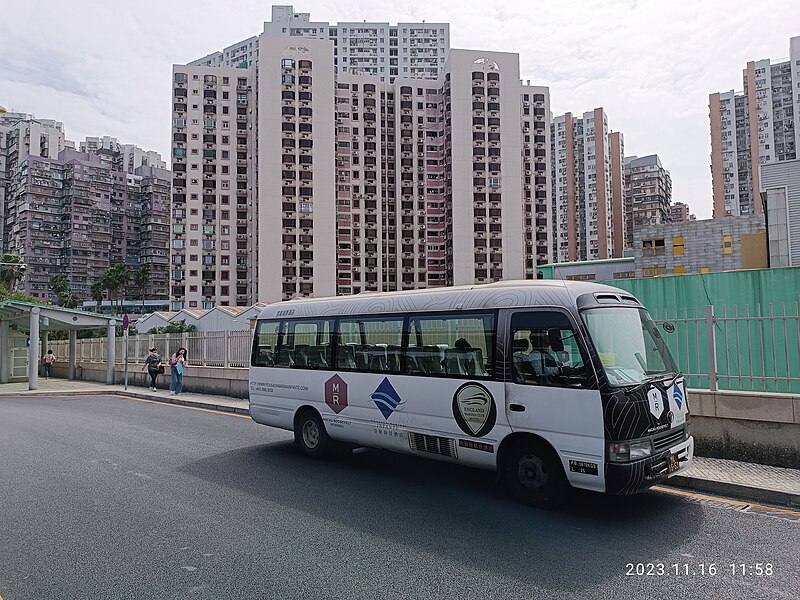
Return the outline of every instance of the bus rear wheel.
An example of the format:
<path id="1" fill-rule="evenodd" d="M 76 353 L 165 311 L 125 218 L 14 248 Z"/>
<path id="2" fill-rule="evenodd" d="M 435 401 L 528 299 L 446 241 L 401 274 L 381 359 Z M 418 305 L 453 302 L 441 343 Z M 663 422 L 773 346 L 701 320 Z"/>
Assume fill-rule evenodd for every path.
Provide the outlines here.
<path id="1" fill-rule="evenodd" d="M 297 418 L 295 426 L 295 442 L 301 449 L 305 455 L 314 458 L 322 458 L 328 454 L 332 445 L 332 441 L 328 435 L 321 417 L 315 410 L 306 410 Z"/>
<path id="2" fill-rule="evenodd" d="M 513 497 L 521 503 L 543 509 L 553 509 L 563 504 L 569 494 L 569 485 L 560 461 L 554 451 L 544 443 L 532 441 L 520 441 L 507 451 L 503 466 L 505 478 Z"/>

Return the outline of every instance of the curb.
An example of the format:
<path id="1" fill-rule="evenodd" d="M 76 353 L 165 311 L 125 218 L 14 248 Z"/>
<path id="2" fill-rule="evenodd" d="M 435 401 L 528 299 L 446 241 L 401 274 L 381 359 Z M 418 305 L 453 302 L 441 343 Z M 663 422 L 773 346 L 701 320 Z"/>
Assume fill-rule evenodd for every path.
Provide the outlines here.
<path id="1" fill-rule="evenodd" d="M 800 495 L 789 492 L 752 487 L 745 485 L 681 475 L 677 475 L 660 485 L 706 492 L 732 497 L 743 500 L 755 500 L 792 508 L 800 508 Z"/>
<path id="2" fill-rule="evenodd" d="M 172 404 L 198 408 L 203 408 L 216 411 L 250 416 L 249 408 L 247 408 L 189 400 L 185 400 L 175 396 L 156 396 L 135 392 L 115 390 L 111 394 L 119 396 L 125 396 L 153 401 L 168 404 Z"/>
<path id="3" fill-rule="evenodd" d="M 15 393 L 0 393 L 0 397 L 46 397 L 55 395 L 68 397 L 83 396 L 124 396 L 168 404 L 181 405 L 196 408 L 203 408 L 220 412 L 244 415 L 250 416 L 249 408 L 186 400 L 172 396 L 162 396 L 148 395 L 140 392 L 121 390 L 71 390 L 69 391 L 26 391 L 24 395 Z"/>

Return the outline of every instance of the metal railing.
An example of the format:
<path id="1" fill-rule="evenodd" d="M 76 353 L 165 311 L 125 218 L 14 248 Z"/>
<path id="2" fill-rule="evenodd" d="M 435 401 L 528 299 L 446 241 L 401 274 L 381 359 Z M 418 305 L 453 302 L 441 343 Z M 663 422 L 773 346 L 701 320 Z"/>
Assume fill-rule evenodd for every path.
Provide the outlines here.
<path id="1" fill-rule="evenodd" d="M 152 335 L 144 334 L 130 336 L 128 342 L 129 363 L 134 364 L 142 364 L 149 353 L 149 348 L 156 347 L 165 360 L 181 347 L 186 348 L 189 365 L 230 368 L 244 368 L 249 367 L 252 343 L 252 333 L 249 329 L 242 331 L 223 331 Z M 105 362 L 106 358 L 107 338 L 87 338 L 77 340 L 76 357 L 79 362 L 96 363 Z M 68 361 L 69 341 L 53 341 L 47 345 L 56 355 L 58 361 Z M 123 364 L 125 355 L 124 338 L 118 336 L 115 340 L 115 364 Z"/>
<path id="2" fill-rule="evenodd" d="M 754 309 L 749 306 L 720 307 L 717 311 L 713 306 L 706 306 L 702 315 L 695 309 L 652 311 L 653 317 L 659 324 L 669 320 L 675 327 L 675 332 L 664 336 L 680 368 L 687 377 L 689 387 L 713 390 L 722 389 L 731 390 L 799 393 L 800 389 L 800 304 L 795 302 L 794 306 L 757 304 Z"/>
<path id="3" fill-rule="evenodd" d="M 674 325 L 675 332 L 662 334 L 687 380 L 687 386 L 698 389 L 755 391 L 800 393 L 800 305 L 796 302 L 793 307 L 765 305 L 715 309 L 711 306 L 691 309 L 651 310 L 654 320 L 661 325 L 667 321 Z M 129 359 L 132 364 L 143 363 L 150 347 L 156 346 L 164 357 L 168 357 L 180 347 L 186 347 L 190 365 L 229 368 L 245 368 L 249 365 L 252 343 L 252 331 L 221 331 L 129 336 Z M 106 355 L 106 338 L 77 339 L 77 360 L 83 362 L 104 362 Z M 68 359 L 68 341 L 49 343 L 60 362 Z M 116 363 L 122 364 L 124 360 L 123 338 L 116 338 Z"/>

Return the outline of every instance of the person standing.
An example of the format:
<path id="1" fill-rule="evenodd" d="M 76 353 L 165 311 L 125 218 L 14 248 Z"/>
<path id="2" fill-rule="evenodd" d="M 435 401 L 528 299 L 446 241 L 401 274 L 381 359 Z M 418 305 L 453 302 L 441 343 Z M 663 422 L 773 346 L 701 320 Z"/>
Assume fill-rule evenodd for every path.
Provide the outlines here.
<path id="1" fill-rule="evenodd" d="M 52 374 L 52 366 L 56 361 L 56 357 L 50 348 L 47 353 L 43 358 L 43 362 L 44 368 L 45 379 L 48 380 Z"/>
<path id="2" fill-rule="evenodd" d="M 182 347 L 170 358 L 172 381 L 172 395 L 180 395 L 183 388 L 183 376 L 188 365 L 186 348 Z"/>
<path id="3" fill-rule="evenodd" d="M 142 372 L 146 368 L 151 379 L 150 390 L 153 391 L 157 391 L 156 379 L 159 374 L 163 372 L 162 360 L 158 352 L 157 348 L 154 347 L 149 349 L 150 354 L 145 358 L 145 364 L 142 368 Z"/>

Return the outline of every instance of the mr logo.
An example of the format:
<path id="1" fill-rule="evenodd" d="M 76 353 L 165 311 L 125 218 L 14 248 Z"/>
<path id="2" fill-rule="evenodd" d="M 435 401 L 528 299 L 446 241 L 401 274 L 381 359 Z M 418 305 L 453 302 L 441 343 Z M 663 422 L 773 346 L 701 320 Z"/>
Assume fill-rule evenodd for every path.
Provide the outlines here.
<path id="1" fill-rule="evenodd" d="M 325 402 L 331 409 L 334 413 L 338 414 L 348 406 L 348 401 L 347 384 L 339 375 L 335 375 L 325 382 Z"/>
<path id="2" fill-rule="evenodd" d="M 648 391 L 647 396 L 649 404 L 649 408 L 652 415 L 656 418 L 660 418 L 664 408 L 664 403 L 662 393 L 657 388 L 653 387 Z"/>

